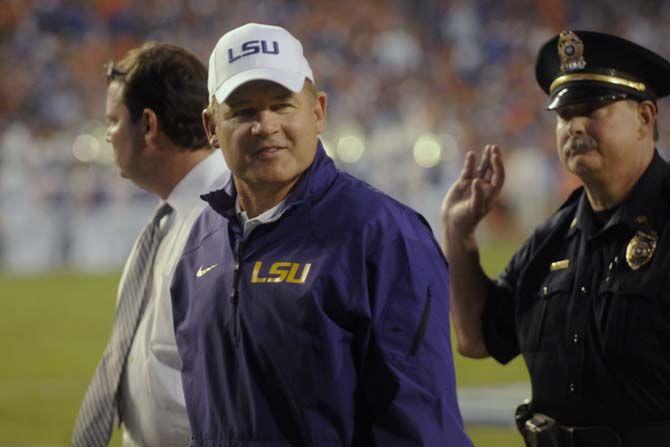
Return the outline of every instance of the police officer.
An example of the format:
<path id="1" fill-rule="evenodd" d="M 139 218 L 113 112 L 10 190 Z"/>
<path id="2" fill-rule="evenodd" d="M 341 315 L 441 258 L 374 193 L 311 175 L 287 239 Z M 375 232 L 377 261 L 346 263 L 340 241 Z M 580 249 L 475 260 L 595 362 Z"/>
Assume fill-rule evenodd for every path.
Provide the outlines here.
<path id="1" fill-rule="evenodd" d="M 442 206 L 443 247 L 451 267 L 452 316 L 460 353 L 471 358 L 492 357 L 504 364 L 522 353 L 529 369 L 532 386 L 532 401 L 519 416 L 520 428 L 528 446 L 615 446 L 670 445 L 670 168 L 655 150 L 657 99 L 670 93 L 670 62 L 649 50 L 622 38 L 596 32 L 564 31 L 546 43 L 539 52 L 536 68 L 537 82 L 550 97 L 548 109 L 556 112 L 556 139 L 559 158 L 565 169 L 578 176 L 583 184 L 519 249 L 496 281 L 487 278 L 480 265 L 474 231 L 500 192 L 505 176 L 499 147 L 487 146 L 477 168 L 474 153 L 468 154 L 460 177 L 448 192 Z"/>

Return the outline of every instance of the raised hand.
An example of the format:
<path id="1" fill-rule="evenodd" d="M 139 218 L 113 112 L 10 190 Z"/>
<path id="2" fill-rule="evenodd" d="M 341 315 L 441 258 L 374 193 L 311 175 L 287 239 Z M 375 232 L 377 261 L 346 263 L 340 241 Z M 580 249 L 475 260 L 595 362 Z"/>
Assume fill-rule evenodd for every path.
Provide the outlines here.
<path id="1" fill-rule="evenodd" d="M 479 222 L 489 212 L 503 185 L 505 176 L 500 149 L 495 145 L 486 145 L 479 166 L 475 169 L 476 157 L 472 150 L 467 153 L 463 169 L 459 178 L 450 188 L 444 198 L 441 209 L 441 218 L 443 227 L 462 235 L 471 235 Z"/>

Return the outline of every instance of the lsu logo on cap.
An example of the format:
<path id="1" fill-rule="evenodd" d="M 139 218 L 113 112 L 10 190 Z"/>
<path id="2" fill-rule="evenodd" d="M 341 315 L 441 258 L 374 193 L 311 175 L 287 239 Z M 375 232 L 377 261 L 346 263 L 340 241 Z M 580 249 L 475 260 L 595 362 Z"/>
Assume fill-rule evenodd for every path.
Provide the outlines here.
<path id="1" fill-rule="evenodd" d="M 276 262 L 271 265 L 267 273 L 263 273 L 263 261 L 257 261 L 254 265 L 251 281 L 253 283 L 279 283 L 284 282 L 292 284 L 304 284 L 308 276 L 311 267 L 311 263 L 307 263 L 303 265 L 299 263 L 289 262 Z"/>
<path id="2" fill-rule="evenodd" d="M 272 41 L 272 49 L 270 49 L 268 41 L 262 40 L 253 40 L 242 43 L 239 54 L 235 56 L 233 47 L 227 50 L 228 57 L 228 61 L 230 64 L 244 57 L 259 53 L 279 55 L 279 45 L 277 41 Z"/>

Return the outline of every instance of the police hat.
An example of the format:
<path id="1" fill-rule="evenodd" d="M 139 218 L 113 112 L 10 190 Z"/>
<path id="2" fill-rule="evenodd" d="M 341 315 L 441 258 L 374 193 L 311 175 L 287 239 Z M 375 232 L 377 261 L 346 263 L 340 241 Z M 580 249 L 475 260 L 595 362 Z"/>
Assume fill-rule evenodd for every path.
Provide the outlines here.
<path id="1" fill-rule="evenodd" d="M 603 33 L 584 31 L 563 31 L 543 45 L 538 54 L 535 73 L 539 85 L 551 98 L 547 109 L 552 110 L 565 105 L 581 103 L 603 103 L 625 99 L 657 101 L 655 100 L 670 94 L 670 62 L 652 51 L 625 39 Z"/>

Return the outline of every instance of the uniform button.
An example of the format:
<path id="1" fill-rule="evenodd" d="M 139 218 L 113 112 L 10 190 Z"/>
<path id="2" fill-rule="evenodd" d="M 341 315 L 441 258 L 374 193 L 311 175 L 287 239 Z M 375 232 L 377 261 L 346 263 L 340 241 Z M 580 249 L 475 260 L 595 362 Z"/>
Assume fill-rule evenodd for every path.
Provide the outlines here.
<path id="1" fill-rule="evenodd" d="M 569 391 L 572 393 L 576 392 L 575 391 L 575 385 L 574 383 L 570 383 L 569 387 Z"/>
<path id="2" fill-rule="evenodd" d="M 586 287 L 582 286 L 580 290 L 583 295 L 586 295 L 587 294 L 587 290 Z"/>
<path id="3" fill-rule="evenodd" d="M 574 334 L 573 335 L 573 343 L 578 343 L 579 339 L 579 335 L 576 333 Z"/>

